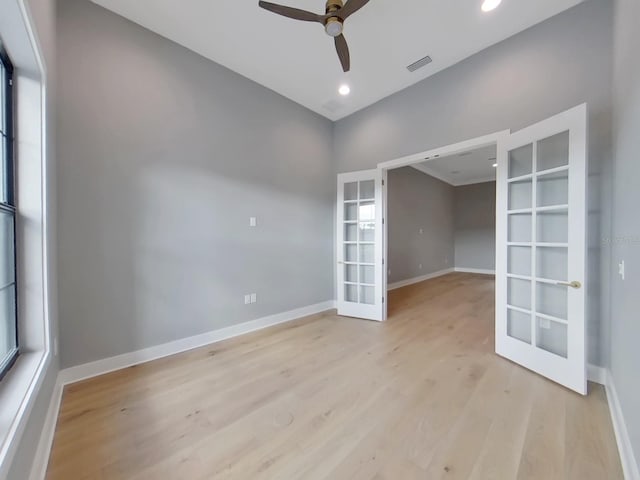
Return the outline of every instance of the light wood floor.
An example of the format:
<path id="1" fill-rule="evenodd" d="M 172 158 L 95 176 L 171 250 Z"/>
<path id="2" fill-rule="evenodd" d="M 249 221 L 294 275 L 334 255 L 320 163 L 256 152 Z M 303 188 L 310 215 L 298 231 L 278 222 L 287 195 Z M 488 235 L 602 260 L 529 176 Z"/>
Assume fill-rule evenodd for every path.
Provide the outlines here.
<path id="1" fill-rule="evenodd" d="M 604 391 L 600 386 L 591 385 L 589 397 L 581 397 L 493 354 L 493 281 L 485 276 L 454 274 L 391 292 L 389 321 L 383 324 L 323 314 L 79 383 L 65 389 L 47 478 L 69 480 L 92 479 L 249 479 L 355 479 L 400 480 L 423 479 L 570 479 L 618 480 L 622 475 Z"/>

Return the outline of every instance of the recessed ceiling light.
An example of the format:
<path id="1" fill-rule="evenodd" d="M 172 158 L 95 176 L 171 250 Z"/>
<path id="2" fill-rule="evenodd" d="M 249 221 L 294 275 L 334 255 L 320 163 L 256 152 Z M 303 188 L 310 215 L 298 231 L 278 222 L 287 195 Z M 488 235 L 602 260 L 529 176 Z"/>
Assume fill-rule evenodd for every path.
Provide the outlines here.
<path id="1" fill-rule="evenodd" d="M 349 86 L 345 84 L 344 84 L 339 87 L 339 94 L 343 96 L 349 95 L 350 91 L 351 91 Z"/>
<path id="2" fill-rule="evenodd" d="M 481 7 L 482 11 L 487 12 L 491 11 L 498 7 L 500 4 L 502 0 L 484 0 L 484 1 Z"/>

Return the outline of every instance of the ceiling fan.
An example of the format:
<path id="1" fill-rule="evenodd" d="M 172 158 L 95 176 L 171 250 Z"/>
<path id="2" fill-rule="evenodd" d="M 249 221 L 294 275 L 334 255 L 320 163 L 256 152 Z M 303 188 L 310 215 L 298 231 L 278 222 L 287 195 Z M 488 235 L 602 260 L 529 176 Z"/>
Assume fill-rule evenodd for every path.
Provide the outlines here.
<path id="1" fill-rule="evenodd" d="M 350 58 L 349 51 L 346 40 L 343 34 L 343 25 L 345 20 L 351 15 L 367 4 L 370 0 L 348 0 L 344 5 L 342 0 L 327 0 L 325 14 L 321 15 L 295 8 L 280 5 L 260 0 L 258 5 L 262 8 L 277 14 L 298 20 L 310 22 L 317 22 L 323 24 L 328 35 L 334 38 L 337 53 L 341 63 L 344 72 L 350 71 Z"/>

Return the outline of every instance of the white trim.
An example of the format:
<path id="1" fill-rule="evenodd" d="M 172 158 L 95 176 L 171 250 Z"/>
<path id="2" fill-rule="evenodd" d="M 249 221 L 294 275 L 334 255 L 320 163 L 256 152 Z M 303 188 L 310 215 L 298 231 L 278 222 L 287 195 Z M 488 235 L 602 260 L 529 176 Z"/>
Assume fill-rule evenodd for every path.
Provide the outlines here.
<path id="1" fill-rule="evenodd" d="M 607 385 L 607 368 L 591 364 L 587 364 L 587 375 L 588 381 L 602 385 Z"/>
<path id="2" fill-rule="evenodd" d="M 418 283 L 452 273 L 456 270 L 453 268 L 449 268 L 421 276 L 399 281 L 389 284 L 387 290 L 389 291 L 404 287 L 410 285 Z"/>
<path id="3" fill-rule="evenodd" d="M 3 380 L 0 392 L 2 407 L 2 431 L 0 435 L 0 478 L 4 478 L 12 466 L 19 445 L 42 386 L 44 380 L 54 366 L 50 350 L 51 329 L 49 311 L 49 238 L 47 190 L 48 150 L 47 111 L 47 72 L 39 39 L 28 3 L 24 0 L 16 0 L 5 18 L 12 18 L 9 38 L 3 39 L 9 51 L 21 51 L 25 54 L 14 58 L 15 100 L 19 118 L 16 123 L 27 122 L 29 129 L 16 129 L 16 176 L 23 182 L 38 173 L 38 179 L 29 182 L 30 188 L 27 193 L 18 187 L 19 217 L 28 212 L 25 217 L 30 224 L 28 234 L 16 228 L 21 250 L 25 248 L 26 242 L 30 244 L 29 260 L 17 264 L 19 279 L 18 287 L 23 289 L 18 309 L 25 303 L 30 307 L 22 309 L 19 318 L 19 332 L 31 333 L 26 339 L 22 333 L 20 339 L 23 352 L 12 369 Z M 22 42 L 26 50 L 27 40 L 29 53 L 14 46 Z M 19 146 L 28 143 L 29 148 L 24 151 Z M 30 95 L 36 91 L 41 96 Z M 35 254 L 36 242 L 39 255 Z"/>
<path id="4" fill-rule="evenodd" d="M 486 275 L 490 275 L 494 276 L 495 274 L 495 270 L 470 268 L 456 267 L 454 272 L 466 273 L 481 274 Z"/>
<path id="5" fill-rule="evenodd" d="M 88 363 L 60 370 L 59 382 L 65 385 L 132 366 L 179 353 L 252 332 L 283 323 L 326 311 L 335 308 L 335 301 L 331 300 L 246 322 L 226 327 L 198 335 L 181 339 L 163 344 L 132 352 Z"/>
<path id="6" fill-rule="evenodd" d="M 625 480 L 640 480 L 640 469 L 634 454 L 629 433 L 627 429 L 619 399 L 611 371 L 607 369 L 605 370 L 606 390 L 608 403 L 622 467 Z"/>
<path id="7" fill-rule="evenodd" d="M 6 436 L 0 439 L 0 478 L 5 478 L 9 471 L 23 433 L 48 370 L 51 366 L 51 357 L 49 353 L 34 352 L 21 355 L 12 369 L 3 380 L 5 389 L 4 396 L 0 396 L 2 405 L 6 412 L 10 412 L 11 420 Z"/>
<path id="8" fill-rule="evenodd" d="M 619 453 L 625 480 L 640 480 L 640 469 L 634 455 L 628 430 L 627 429 L 619 399 L 611 371 L 607 369 L 605 371 L 605 384 L 610 412 Z"/>
<path id="9" fill-rule="evenodd" d="M 388 183 L 388 170 L 381 170 L 382 185 L 381 200 L 382 206 L 383 224 L 381 241 L 382 245 L 381 253 L 382 255 L 382 294 L 383 298 L 382 317 L 383 322 L 387 320 L 388 290 L 388 275 L 389 267 L 385 259 L 388 259 L 388 231 L 386 227 L 386 220 L 388 217 L 387 189 Z"/>
<path id="10" fill-rule="evenodd" d="M 54 437 L 59 412 L 62 398 L 63 389 L 63 385 L 58 374 L 45 419 L 30 473 L 29 480 L 41 480 L 45 478 L 49 459 Z"/>

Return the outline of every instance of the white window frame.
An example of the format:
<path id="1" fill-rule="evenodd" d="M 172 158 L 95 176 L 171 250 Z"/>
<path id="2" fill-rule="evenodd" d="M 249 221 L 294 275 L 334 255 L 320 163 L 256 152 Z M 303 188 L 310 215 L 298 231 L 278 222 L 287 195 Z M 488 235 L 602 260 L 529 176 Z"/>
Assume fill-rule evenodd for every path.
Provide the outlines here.
<path id="1" fill-rule="evenodd" d="M 12 59 L 14 70 L 15 145 L 16 207 L 16 243 L 18 282 L 18 324 L 21 353 L 15 364 L 0 383 L 0 479 L 7 475 L 41 387 L 52 363 L 51 313 L 49 299 L 49 241 L 47 219 L 47 138 L 46 128 L 47 108 L 47 73 L 29 9 L 24 0 L 0 0 L 0 29 L 5 47 Z"/>

